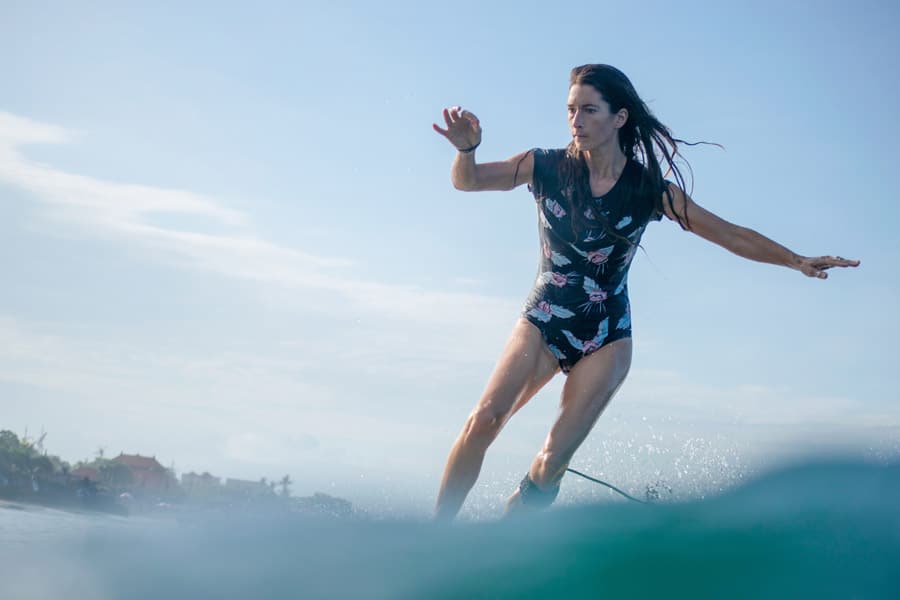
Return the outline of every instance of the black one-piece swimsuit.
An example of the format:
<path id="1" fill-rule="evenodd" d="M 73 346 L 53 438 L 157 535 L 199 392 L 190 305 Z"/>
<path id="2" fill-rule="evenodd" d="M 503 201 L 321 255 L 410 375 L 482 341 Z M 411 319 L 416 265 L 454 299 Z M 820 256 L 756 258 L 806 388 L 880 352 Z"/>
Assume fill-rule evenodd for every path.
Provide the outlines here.
<path id="1" fill-rule="evenodd" d="M 562 371 L 567 374 L 581 358 L 614 341 L 631 336 L 631 320 L 627 289 L 628 270 L 646 226 L 651 219 L 657 220 L 661 217 L 651 198 L 638 192 L 644 168 L 639 162 L 629 159 L 618 180 L 607 194 L 597 198 L 583 211 L 594 227 L 572 227 L 572 185 L 562 186 L 557 175 L 560 161 L 568 159 L 564 150 L 535 149 L 533 182 L 531 189 L 537 203 L 541 249 L 537 279 L 523 309 L 523 316 L 539 329 L 548 347 L 558 360 Z M 611 235 L 596 217 L 598 212 L 616 235 Z"/>

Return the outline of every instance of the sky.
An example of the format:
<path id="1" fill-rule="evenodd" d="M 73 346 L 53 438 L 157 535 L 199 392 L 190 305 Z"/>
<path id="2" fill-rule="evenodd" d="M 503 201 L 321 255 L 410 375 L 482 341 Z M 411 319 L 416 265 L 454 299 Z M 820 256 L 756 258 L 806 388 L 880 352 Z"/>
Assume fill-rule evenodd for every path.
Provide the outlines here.
<path id="1" fill-rule="evenodd" d="M 286 2 L 234 3 L 6 2 L 0 9 L 0 428 L 46 435 L 45 447 L 70 462 L 123 452 L 155 456 L 178 472 L 209 471 L 224 478 L 292 477 L 295 495 L 324 490 L 370 506 L 430 508 L 450 446 L 481 392 L 533 281 L 538 254 L 535 206 L 527 190 L 463 194 L 449 184 L 453 148 L 430 128 L 444 106 L 462 105 L 479 116 L 484 130 L 478 161 L 500 160 L 531 147 L 563 147 L 568 141 L 565 107 L 569 69 L 588 62 L 611 63 L 626 72 L 653 112 L 682 139 L 722 144 L 688 148 L 694 201 L 728 220 L 757 230 L 801 254 L 858 257 L 863 264 L 819 282 L 787 269 L 745 261 L 666 222 L 650 224 L 629 279 L 635 348 L 631 375 L 571 464 L 637 486 L 652 478 L 723 486 L 753 468 L 799 454 L 849 448 L 879 456 L 900 455 L 900 378 L 895 341 L 900 338 L 896 171 L 900 122 L 894 110 L 900 89 L 900 8 L 893 2 L 776 2 L 586 3 L 564 6 L 535 2 Z M 528 467 L 555 416 L 562 378 L 556 378 L 511 421 L 491 450 L 467 511 L 495 508 Z M 569 494 L 589 493 L 572 483 Z"/>

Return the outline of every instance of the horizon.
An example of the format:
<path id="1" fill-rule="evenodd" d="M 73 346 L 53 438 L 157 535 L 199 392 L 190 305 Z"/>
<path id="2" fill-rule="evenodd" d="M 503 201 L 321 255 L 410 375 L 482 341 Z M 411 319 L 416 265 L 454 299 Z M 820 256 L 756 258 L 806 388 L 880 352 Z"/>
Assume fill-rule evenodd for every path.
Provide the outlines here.
<path id="1" fill-rule="evenodd" d="M 5 294 L 0 295 L 0 429 L 43 431 L 60 458 L 91 456 L 98 447 L 131 449 L 187 472 L 290 474 L 297 495 L 319 491 L 389 509 L 402 505 L 424 511 L 436 492 L 449 448 L 479 396 L 533 281 L 538 251 L 535 209 L 528 191 L 464 194 L 449 184 L 452 147 L 430 129 L 444 107 L 459 104 L 477 114 L 485 131 L 478 161 L 502 160 L 527 148 L 565 146 L 567 74 L 574 65 L 607 61 L 623 70 L 659 119 L 681 139 L 717 142 L 726 148 L 685 148 L 695 177 L 692 198 L 721 217 L 759 231 L 798 253 L 862 259 L 857 270 L 832 270 L 827 281 L 737 258 L 665 221 L 649 225 L 628 279 L 634 320 L 634 358 L 630 375 L 573 462 L 635 486 L 664 477 L 684 490 L 730 485 L 735 477 L 808 453 L 845 451 L 892 459 L 900 456 L 900 383 L 894 341 L 900 337 L 897 224 L 900 214 L 890 175 L 900 151 L 884 142 L 900 132 L 891 101 L 900 93 L 900 7 L 873 2 L 854 10 L 841 4 L 717 6 L 688 1 L 677 13 L 655 0 L 636 7 L 604 6 L 603 36 L 582 35 L 572 27 L 589 18 L 536 3 L 456 4 L 453 17 L 437 6 L 412 3 L 310 5 L 274 2 L 257 9 L 202 3 L 171 10 L 96 2 L 90 10 L 59 4 L 10 6 L 0 30 L 0 64 L 7 78 L 0 95 L 0 260 Z M 493 509 L 527 468 L 552 423 L 563 379 L 557 377 L 514 417 L 490 450 L 469 510 Z M 635 44 L 632 22 L 647 29 Z M 585 492 L 573 483 L 562 500 Z"/>

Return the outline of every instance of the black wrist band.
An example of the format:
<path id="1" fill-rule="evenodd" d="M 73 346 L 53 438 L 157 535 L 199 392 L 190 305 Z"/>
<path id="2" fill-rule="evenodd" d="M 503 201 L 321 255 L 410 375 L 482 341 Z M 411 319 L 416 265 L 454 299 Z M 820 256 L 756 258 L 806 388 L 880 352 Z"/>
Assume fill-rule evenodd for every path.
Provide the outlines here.
<path id="1" fill-rule="evenodd" d="M 457 148 L 458 152 L 465 154 L 467 154 L 473 152 L 479 146 L 481 142 L 480 141 L 474 145 L 470 147 L 465 149 L 461 149 Z"/>

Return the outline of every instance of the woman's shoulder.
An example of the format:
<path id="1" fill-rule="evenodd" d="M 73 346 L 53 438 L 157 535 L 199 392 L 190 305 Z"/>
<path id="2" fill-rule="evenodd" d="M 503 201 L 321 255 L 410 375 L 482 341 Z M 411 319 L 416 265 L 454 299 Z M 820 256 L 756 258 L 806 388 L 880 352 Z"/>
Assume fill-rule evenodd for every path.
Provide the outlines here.
<path id="1" fill-rule="evenodd" d="M 667 190 L 670 182 L 661 174 L 654 175 L 651 169 L 636 158 L 631 158 L 633 178 L 634 189 L 642 196 L 643 201 L 636 204 L 645 208 L 648 216 L 648 220 L 660 220 L 662 215 L 661 208 L 661 196 Z"/>
<path id="2" fill-rule="evenodd" d="M 534 156 L 535 172 L 538 172 L 545 176 L 556 173 L 560 164 L 566 159 L 567 153 L 565 149 L 532 148 L 532 152 Z"/>
<path id="3" fill-rule="evenodd" d="M 532 190 L 536 196 L 542 196 L 554 193 L 559 186 L 559 168 L 562 161 L 565 160 L 566 152 L 564 149 L 533 148 L 532 153 L 534 158 L 533 177 L 533 183 Z"/>
<path id="4" fill-rule="evenodd" d="M 566 149 L 552 148 L 533 148 L 532 151 L 536 159 L 541 158 L 541 159 L 558 161 L 564 159 L 566 154 Z"/>
<path id="5" fill-rule="evenodd" d="M 655 191 L 660 191 L 669 183 L 660 175 L 654 176 L 650 168 L 646 165 L 636 158 L 630 158 L 629 161 L 631 168 L 633 182 L 642 188 L 649 188 Z"/>

